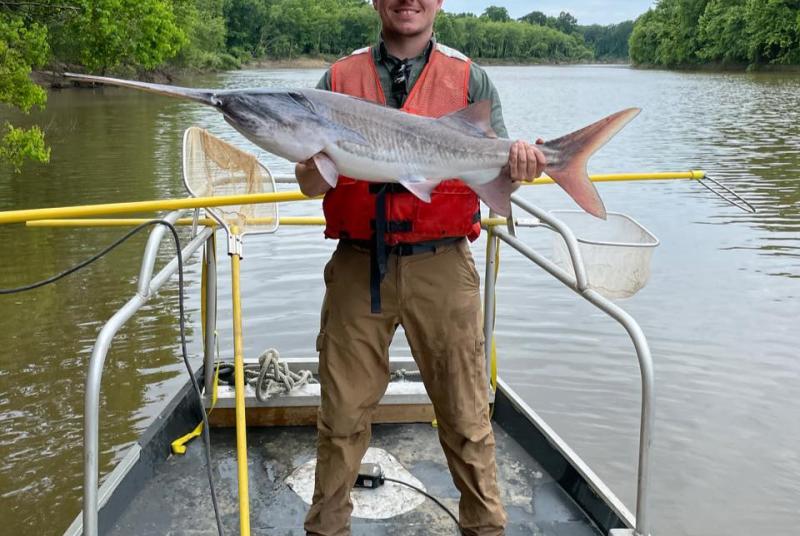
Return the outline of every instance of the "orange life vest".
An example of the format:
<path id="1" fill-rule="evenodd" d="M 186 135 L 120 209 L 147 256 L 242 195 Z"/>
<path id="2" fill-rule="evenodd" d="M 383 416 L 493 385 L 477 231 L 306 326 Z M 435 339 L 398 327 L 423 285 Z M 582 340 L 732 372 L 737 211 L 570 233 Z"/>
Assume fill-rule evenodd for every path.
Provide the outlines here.
<path id="1" fill-rule="evenodd" d="M 480 233 L 479 201 L 477 195 L 459 180 L 451 179 L 442 182 L 432 191 L 430 204 L 422 201 L 409 192 L 386 190 L 386 223 L 385 244 L 390 245 L 401 243 L 411 244 L 450 237 L 466 236 L 473 242 Z M 437 44 L 431 52 L 429 59 L 401 109 L 409 113 L 432 117 L 439 117 L 466 107 L 468 103 L 470 60 L 456 51 Z M 323 203 L 323 209 L 326 220 L 325 237 L 339 239 L 368 240 L 374 238 L 377 184 L 340 176 L 336 187 L 326 193 Z M 336 62 L 331 69 L 331 87 L 333 91 L 359 97 L 382 104 L 386 102 L 370 48 L 366 47 Z"/>

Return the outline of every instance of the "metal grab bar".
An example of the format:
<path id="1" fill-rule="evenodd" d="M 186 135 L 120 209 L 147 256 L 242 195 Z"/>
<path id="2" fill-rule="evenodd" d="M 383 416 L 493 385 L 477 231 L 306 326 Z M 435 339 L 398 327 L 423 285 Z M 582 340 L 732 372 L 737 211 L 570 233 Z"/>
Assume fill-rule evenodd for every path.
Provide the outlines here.
<path id="1" fill-rule="evenodd" d="M 136 294 L 105 323 L 97 338 L 92 353 L 86 379 L 84 421 L 84 477 L 83 510 L 83 535 L 88 536 L 98 536 L 98 491 L 99 469 L 99 412 L 100 390 L 104 363 L 113 338 L 121 327 L 178 271 L 177 257 L 173 258 L 158 274 L 152 276 L 159 246 L 164 236 L 165 230 L 164 226 L 159 225 L 151 231 L 142 262 Z M 183 259 L 189 259 L 213 234 L 213 229 L 203 228 L 182 250 Z M 162 218 L 171 223 L 175 222 L 184 211 L 175 211 Z"/>
<path id="2" fill-rule="evenodd" d="M 585 269 L 574 233 L 565 224 L 543 210 L 513 194 L 511 199 L 514 204 L 537 218 L 563 237 L 568 247 L 576 276 L 570 274 L 500 227 L 488 226 L 487 231 L 488 246 L 487 250 L 484 313 L 484 329 L 486 340 L 487 366 L 489 366 L 489 355 L 494 322 L 495 282 L 494 278 L 496 245 L 494 237 L 499 238 L 621 324 L 630 336 L 637 354 L 641 376 L 642 392 L 639 455 L 638 465 L 635 525 L 632 533 L 636 536 L 650 536 L 647 514 L 647 506 L 649 475 L 649 456 L 652 439 L 652 423 L 654 416 L 654 375 L 651 354 L 645 335 L 635 320 L 621 308 L 588 286 Z"/>

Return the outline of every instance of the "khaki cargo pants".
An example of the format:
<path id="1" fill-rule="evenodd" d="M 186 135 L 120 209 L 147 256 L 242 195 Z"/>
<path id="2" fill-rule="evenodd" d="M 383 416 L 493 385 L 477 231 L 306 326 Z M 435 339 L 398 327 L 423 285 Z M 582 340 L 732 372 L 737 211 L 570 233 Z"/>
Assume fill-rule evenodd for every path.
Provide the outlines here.
<path id="1" fill-rule="evenodd" d="M 313 502 L 304 525 L 309 535 L 344 536 L 350 535 L 351 490 L 371 437 L 371 416 L 387 388 L 390 372 L 388 348 L 398 325 L 402 325 L 435 410 L 439 437 L 456 487 L 460 490 L 459 517 L 463 535 L 503 535 L 506 518 L 496 483 L 495 441 L 489 420 L 487 382 L 484 357 L 479 277 L 466 239 L 429 252 L 406 256 L 390 255 L 388 272 L 381 286 L 382 313 L 370 313 L 369 251 L 342 241 L 325 268 L 326 293 L 321 314 L 321 330 L 316 344 L 320 355 L 321 405 L 318 416 L 317 466 Z"/>

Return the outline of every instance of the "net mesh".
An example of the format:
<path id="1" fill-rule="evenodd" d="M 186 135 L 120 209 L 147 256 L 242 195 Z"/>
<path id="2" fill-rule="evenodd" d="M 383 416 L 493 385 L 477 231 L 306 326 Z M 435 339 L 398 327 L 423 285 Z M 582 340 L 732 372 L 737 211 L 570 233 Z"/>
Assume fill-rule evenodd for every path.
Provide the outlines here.
<path id="1" fill-rule="evenodd" d="M 184 181 L 189 193 L 196 197 L 212 197 L 217 196 L 275 192 L 275 182 L 269 170 L 259 162 L 255 156 L 239 149 L 198 127 L 190 127 L 184 134 L 183 155 Z M 236 225 L 238 235 L 274 232 L 278 226 L 278 211 L 276 203 L 261 203 L 208 208 L 204 209 L 228 229 Z"/>

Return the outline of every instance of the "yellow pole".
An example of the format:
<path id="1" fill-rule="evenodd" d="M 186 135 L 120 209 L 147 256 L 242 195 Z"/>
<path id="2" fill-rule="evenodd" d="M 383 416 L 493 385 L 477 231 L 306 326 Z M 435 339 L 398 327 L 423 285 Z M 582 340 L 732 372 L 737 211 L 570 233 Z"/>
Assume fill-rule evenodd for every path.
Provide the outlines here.
<path id="1" fill-rule="evenodd" d="M 47 219 L 26 221 L 26 226 L 31 227 L 132 227 L 152 220 L 152 218 L 88 218 L 80 219 Z M 279 225 L 304 226 L 325 225 L 324 217 L 315 216 L 307 217 L 279 217 Z M 247 224 L 261 225 L 273 223 L 273 218 L 247 218 Z M 205 226 L 215 226 L 219 223 L 211 218 L 198 218 L 198 225 Z M 193 224 L 194 220 L 190 218 L 181 218 L 176 221 L 176 225 L 188 226 Z"/>
<path id="2" fill-rule="evenodd" d="M 177 199 L 143 201 L 137 202 L 61 207 L 0 212 L 0 224 L 16 223 L 53 218 L 79 218 L 131 213 L 244 204 L 306 200 L 310 199 L 298 191 L 268 193 Z M 682 172 L 628 173 L 591 175 L 590 179 L 594 182 L 636 181 L 647 180 L 691 179 L 699 180 L 705 178 L 705 172 L 700 170 L 693 170 Z M 550 177 L 540 177 L 526 184 L 537 185 L 554 183 Z M 317 223 L 305 223 L 312 226 Z"/>
<path id="3" fill-rule="evenodd" d="M 242 327 L 242 318 L 240 292 L 240 252 L 231 252 L 231 269 L 233 312 L 234 349 L 235 410 L 236 422 L 237 460 L 240 524 L 240 536 L 250 536 L 248 465 L 246 430 L 245 403 L 245 390 Z M 229 231 L 234 235 L 238 234 L 238 230 L 234 225 Z"/>
<path id="4" fill-rule="evenodd" d="M 634 173 L 602 174 L 589 175 L 592 182 L 614 182 L 635 181 L 658 180 L 685 179 L 691 179 L 700 180 L 705 177 L 705 172 L 700 170 L 692 170 L 683 172 L 668 172 Z M 551 184 L 555 182 L 552 178 L 546 176 L 542 176 L 531 182 L 523 183 L 536 185 Z"/>
<path id="5" fill-rule="evenodd" d="M 120 203 L 90 205 L 9 211 L 0 212 L 0 224 L 6 224 L 51 218 L 76 218 L 168 210 L 260 203 L 294 201 L 312 199 L 307 197 L 299 191 L 207 197 L 194 197 L 178 199 L 155 200 Z"/>

